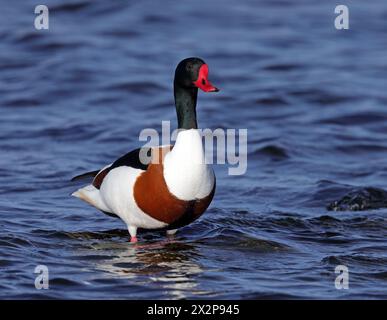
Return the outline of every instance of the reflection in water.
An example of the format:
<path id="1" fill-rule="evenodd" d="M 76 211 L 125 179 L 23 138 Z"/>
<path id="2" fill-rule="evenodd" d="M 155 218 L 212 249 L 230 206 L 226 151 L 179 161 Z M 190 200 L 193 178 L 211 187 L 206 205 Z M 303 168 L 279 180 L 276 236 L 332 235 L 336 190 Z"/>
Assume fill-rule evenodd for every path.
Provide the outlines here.
<path id="1" fill-rule="evenodd" d="M 167 297 L 173 299 L 184 299 L 194 297 L 208 296 L 216 297 L 217 293 L 210 289 L 207 282 L 221 279 L 225 260 L 238 271 L 240 261 L 248 252 L 262 253 L 287 252 L 291 248 L 278 242 L 256 238 L 246 233 L 241 233 L 235 225 L 234 219 L 230 218 L 224 225 L 230 224 L 229 228 L 217 228 L 210 217 L 206 222 L 198 224 L 185 228 L 184 237 L 174 237 L 166 238 L 164 233 L 144 233 L 141 242 L 134 244 L 129 243 L 129 238 L 126 230 L 114 229 L 97 232 L 77 232 L 65 233 L 68 238 L 75 241 L 76 246 L 82 243 L 83 249 L 75 248 L 75 254 L 88 265 L 83 271 L 99 271 L 92 279 L 105 279 L 109 282 L 114 283 L 115 279 L 120 279 L 119 283 L 131 288 L 127 292 L 133 291 L 133 287 L 138 286 L 155 289 L 162 294 L 155 297 Z M 219 261 L 221 265 L 203 267 L 201 262 L 213 254 L 214 250 L 223 254 L 212 256 L 213 261 Z M 194 234 L 189 233 L 194 230 Z"/>
<path id="2" fill-rule="evenodd" d="M 93 246 L 93 250 L 101 250 L 113 257 L 103 260 L 99 260 L 94 267 L 98 270 L 106 272 L 108 277 L 112 276 L 116 277 L 129 279 L 138 282 L 149 282 L 166 291 L 170 298 L 179 299 L 187 298 L 187 293 L 191 294 L 206 294 L 207 292 L 197 289 L 198 284 L 195 279 L 203 271 L 200 265 L 194 262 L 194 258 L 198 255 L 194 246 L 189 244 L 170 239 L 147 244 L 111 243 L 113 242 L 98 243 L 97 246 Z"/>

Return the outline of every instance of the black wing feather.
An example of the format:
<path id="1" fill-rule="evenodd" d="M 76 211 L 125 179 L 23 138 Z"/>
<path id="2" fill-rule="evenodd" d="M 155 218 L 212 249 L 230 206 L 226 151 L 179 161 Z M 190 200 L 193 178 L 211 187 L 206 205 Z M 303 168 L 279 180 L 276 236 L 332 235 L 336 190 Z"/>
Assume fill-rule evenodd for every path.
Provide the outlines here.
<path id="1" fill-rule="evenodd" d="M 94 178 L 99 172 L 101 170 L 95 170 L 97 171 L 92 171 L 81 174 L 76 176 L 71 179 L 71 181 L 75 181 L 80 180 L 87 178 L 92 177 Z"/>
<path id="2" fill-rule="evenodd" d="M 140 154 L 141 148 L 139 148 L 129 152 L 115 161 L 108 169 L 110 170 L 121 166 L 126 166 L 134 168 L 143 170 L 147 170 L 149 164 L 145 164 L 140 161 Z M 81 174 L 76 176 L 71 179 L 71 181 L 76 181 L 87 178 L 92 177 L 94 178 L 100 171 L 101 170 L 95 170 L 97 171 L 92 171 Z M 150 156 L 151 150 L 151 148 L 146 148 L 147 155 Z"/>
<path id="3" fill-rule="evenodd" d="M 132 151 L 131 151 L 118 159 L 110 166 L 110 170 L 121 166 L 126 166 L 134 168 L 143 170 L 147 170 L 149 164 L 144 164 L 140 159 L 140 152 L 142 148 L 139 148 Z M 151 148 L 146 148 L 147 155 L 150 157 L 151 153 Z"/>

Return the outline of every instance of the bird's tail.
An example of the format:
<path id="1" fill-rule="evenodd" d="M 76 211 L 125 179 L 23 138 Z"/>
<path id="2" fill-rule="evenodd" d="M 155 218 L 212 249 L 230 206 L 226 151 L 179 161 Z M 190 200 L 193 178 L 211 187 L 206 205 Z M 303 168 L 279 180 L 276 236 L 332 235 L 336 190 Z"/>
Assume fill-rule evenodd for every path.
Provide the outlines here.
<path id="1" fill-rule="evenodd" d="M 111 210 L 107 206 L 101 197 L 100 190 L 99 190 L 92 185 L 88 185 L 72 193 L 71 195 L 80 199 L 86 202 L 100 210 L 103 211 L 111 213 Z"/>

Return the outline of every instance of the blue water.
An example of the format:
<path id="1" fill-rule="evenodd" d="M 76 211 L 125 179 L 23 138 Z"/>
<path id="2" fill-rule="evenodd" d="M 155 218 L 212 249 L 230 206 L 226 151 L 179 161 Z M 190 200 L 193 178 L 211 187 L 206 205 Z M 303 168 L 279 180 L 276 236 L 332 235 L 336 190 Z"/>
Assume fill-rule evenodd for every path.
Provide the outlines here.
<path id="1" fill-rule="evenodd" d="M 356 187 L 387 187 L 387 4 L 384 0 L 362 1 L 341 1 L 350 8 L 350 30 L 335 30 L 334 23 L 336 2 L 296 0 L 266 1 L 127 1 L 45 0 L 50 12 L 50 29 L 38 31 L 33 28 L 35 1 L 1 1 L 0 46 L 0 298 L 38 299 L 42 298 L 165 299 L 200 298 L 218 299 L 292 298 L 341 299 L 346 298 L 387 299 L 387 209 L 353 212 L 327 212 L 326 206 Z M 182 58 L 199 55 L 209 64 L 211 81 L 222 90 L 216 95 L 199 94 L 198 121 L 201 128 L 248 128 L 248 170 L 244 176 L 230 176 L 225 165 L 216 165 L 217 190 L 213 203 L 200 220 L 180 230 L 172 241 L 167 241 L 163 232 L 141 232 L 140 246 L 129 245 L 125 224 L 106 216 L 69 195 L 82 184 L 68 182 L 76 174 L 102 167 L 128 151 L 142 145 L 137 136 L 143 128 L 161 129 L 161 120 L 170 120 L 176 126 L 172 87 L 174 67 Z M 337 290 L 334 285 L 336 265 L 346 265 L 349 270 L 349 290 Z M 42 264 L 49 268 L 49 290 L 35 290 L 35 267 Z"/>

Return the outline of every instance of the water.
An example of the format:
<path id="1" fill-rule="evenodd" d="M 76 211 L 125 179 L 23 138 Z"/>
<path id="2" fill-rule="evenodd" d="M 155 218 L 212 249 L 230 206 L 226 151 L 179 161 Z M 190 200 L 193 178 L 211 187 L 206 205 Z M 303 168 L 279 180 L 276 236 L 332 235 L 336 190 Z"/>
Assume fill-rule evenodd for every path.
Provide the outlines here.
<path id="1" fill-rule="evenodd" d="M 387 299 L 387 209 L 352 212 L 327 211 L 326 206 L 356 187 L 387 188 L 387 95 L 386 91 L 387 7 L 385 1 L 345 1 L 350 10 L 350 30 L 340 32 L 333 27 L 335 1 L 191 1 L 187 2 L 46 0 L 50 11 L 50 31 L 36 31 L 33 27 L 35 1 L 1 2 L 3 17 L 0 23 L 0 298 L 127 298 L 131 299 L 230 298 L 368 298 Z M 188 56 L 200 56 L 210 65 L 210 80 L 222 90 L 219 94 L 199 94 L 198 123 L 203 128 L 248 128 L 248 172 L 242 176 L 228 176 L 226 166 L 216 166 L 217 192 L 210 208 L 199 221 L 183 229 L 169 242 L 163 233 L 141 232 L 139 246 L 130 246 L 124 223 L 106 216 L 69 195 L 81 185 L 68 182 L 73 175 L 99 168 L 132 149 L 141 146 L 137 136 L 143 128 L 161 128 L 161 120 L 175 120 L 172 89 L 173 71 L 177 62 Z M 49 268 L 50 290 L 36 290 L 34 268 L 42 263 Z M 334 289 L 335 267 L 339 264 L 349 267 L 349 290 Z"/>

